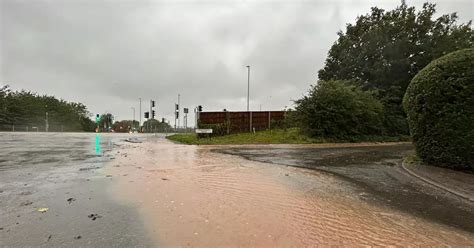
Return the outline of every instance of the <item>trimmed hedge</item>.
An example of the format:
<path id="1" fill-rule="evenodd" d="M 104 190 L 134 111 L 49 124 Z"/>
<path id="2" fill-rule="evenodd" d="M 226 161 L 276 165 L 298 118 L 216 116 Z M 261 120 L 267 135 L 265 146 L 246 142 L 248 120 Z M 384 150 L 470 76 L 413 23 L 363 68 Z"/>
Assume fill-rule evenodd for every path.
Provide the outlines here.
<path id="1" fill-rule="evenodd" d="M 427 164 L 458 169 L 474 170 L 474 49 L 465 49 L 451 53 L 433 61 L 418 73 L 412 80 L 405 94 L 403 104 L 408 116 L 409 125 L 418 156 Z"/>

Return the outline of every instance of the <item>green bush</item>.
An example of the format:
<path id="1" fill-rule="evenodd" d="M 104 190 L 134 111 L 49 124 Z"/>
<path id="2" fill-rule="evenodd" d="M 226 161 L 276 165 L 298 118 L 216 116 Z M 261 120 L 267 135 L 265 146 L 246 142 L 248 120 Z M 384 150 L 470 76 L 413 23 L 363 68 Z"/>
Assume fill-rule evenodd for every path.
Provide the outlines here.
<path id="1" fill-rule="evenodd" d="M 212 129 L 214 133 L 210 134 L 198 134 L 198 137 L 201 138 L 207 137 L 222 136 L 227 134 L 227 131 L 230 126 L 230 123 L 226 121 L 226 122 L 218 124 L 204 124 L 200 122 L 198 122 L 198 127 L 202 129 Z"/>
<path id="2" fill-rule="evenodd" d="M 403 104 L 408 116 L 409 125 L 418 156 L 425 162 L 429 164 L 445 167 L 474 170 L 474 49 L 465 49 L 451 53 L 431 62 L 414 77 L 405 94 Z"/>
<path id="3" fill-rule="evenodd" d="M 378 135 L 382 134 L 383 126 L 383 104 L 373 96 L 372 92 L 362 90 L 358 87 L 347 81 L 337 80 L 335 81 L 321 81 L 310 89 L 309 95 L 302 98 L 296 101 L 296 108 L 299 123 L 303 132 L 312 137 L 316 137 L 320 136 L 327 137 L 345 138 L 349 136 L 358 135 Z"/>

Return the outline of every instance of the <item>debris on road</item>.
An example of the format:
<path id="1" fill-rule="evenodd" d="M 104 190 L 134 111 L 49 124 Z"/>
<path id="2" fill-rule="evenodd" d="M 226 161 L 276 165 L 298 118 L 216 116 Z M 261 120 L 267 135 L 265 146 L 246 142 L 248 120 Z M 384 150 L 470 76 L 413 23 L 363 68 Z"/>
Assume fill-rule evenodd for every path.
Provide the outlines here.
<path id="1" fill-rule="evenodd" d="M 124 140 L 125 142 L 134 143 L 141 143 L 143 142 L 136 138 L 129 138 Z"/>
<path id="2" fill-rule="evenodd" d="M 70 205 L 73 201 L 77 201 L 76 200 L 75 198 L 68 198 L 67 201 Z"/>
<path id="3" fill-rule="evenodd" d="M 21 206 L 27 206 L 33 204 L 33 202 L 32 202 L 28 200 L 26 201 L 22 203 L 21 202 Z"/>
<path id="4" fill-rule="evenodd" d="M 97 214 L 91 214 L 87 216 L 94 221 L 97 219 L 103 217 Z"/>
<path id="5" fill-rule="evenodd" d="M 38 208 L 37 210 L 38 212 L 42 212 L 43 213 L 48 211 L 50 209 L 48 208 Z"/>

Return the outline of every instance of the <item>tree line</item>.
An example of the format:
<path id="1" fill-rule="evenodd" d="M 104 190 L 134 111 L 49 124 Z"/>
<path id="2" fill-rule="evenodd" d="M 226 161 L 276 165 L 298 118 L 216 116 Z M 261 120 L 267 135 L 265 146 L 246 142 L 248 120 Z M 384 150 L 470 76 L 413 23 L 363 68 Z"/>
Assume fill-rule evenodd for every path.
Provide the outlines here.
<path id="1" fill-rule="evenodd" d="M 46 125 L 46 119 L 49 127 L 49 131 L 94 131 L 96 126 L 95 122 L 90 119 L 91 114 L 83 103 L 69 102 L 52 96 L 42 95 L 29 91 L 24 90 L 18 91 L 11 90 L 8 85 L 0 88 L 0 128 L 5 129 L 13 125 L 35 127 L 44 132 Z"/>

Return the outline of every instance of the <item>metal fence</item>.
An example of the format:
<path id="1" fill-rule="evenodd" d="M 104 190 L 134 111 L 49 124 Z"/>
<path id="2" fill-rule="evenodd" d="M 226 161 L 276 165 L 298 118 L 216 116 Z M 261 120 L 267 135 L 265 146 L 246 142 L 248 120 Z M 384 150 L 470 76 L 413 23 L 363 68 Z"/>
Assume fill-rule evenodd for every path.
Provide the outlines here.
<path id="1" fill-rule="evenodd" d="M 0 131 L 5 132 L 59 132 L 74 132 L 81 131 L 79 128 L 79 131 L 76 127 L 75 129 L 69 126 L 65 125 L 59 125 L 53 124 L 48 126 L 47 131 L 45 125 L 22 124 L 21 124 L 0 124 Z"/>
<path id="2" fill-rule="evenodd" d="M 198 123 L 206 125 L 226 125 L 227 129 L 226 133 L 235 133 L 256 131 L 269 129 L 283 121 L 285 117 L 285 111 L 248 111 L 236 112 L 225 111 L 221 112 L 202 112 L 198 113 Z"/>

